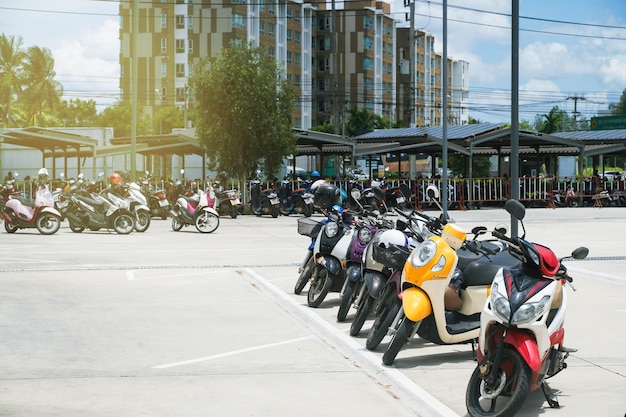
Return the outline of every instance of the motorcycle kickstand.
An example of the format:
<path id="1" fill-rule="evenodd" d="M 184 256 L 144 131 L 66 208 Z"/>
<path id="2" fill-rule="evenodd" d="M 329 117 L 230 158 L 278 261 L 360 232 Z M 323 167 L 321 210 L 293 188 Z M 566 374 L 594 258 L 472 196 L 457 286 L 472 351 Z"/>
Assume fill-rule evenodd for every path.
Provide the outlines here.
<path id="1" fill-rule="evenodd" d="M 556 394 L 552 394 L 548 385 L 545 381 L 541 383 L 541 387 L 544 395 L 550 407 L 550 408 L 554 408 L 559 409 L 560 407 Z"/>

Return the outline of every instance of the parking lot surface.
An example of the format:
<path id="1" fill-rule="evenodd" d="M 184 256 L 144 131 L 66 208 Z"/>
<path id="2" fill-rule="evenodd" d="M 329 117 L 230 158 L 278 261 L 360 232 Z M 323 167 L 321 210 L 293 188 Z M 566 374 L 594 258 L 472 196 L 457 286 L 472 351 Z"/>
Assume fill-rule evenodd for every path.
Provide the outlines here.
<path id="1" fill-rule="evenodd" d="M 465 416 L 465 387 L 474 366 L 470 345 L 439 346 L 417 340 L 401 351 L 393 366 L 385 367 L 380 360 L 387 338 L 376 353 L 365 350 L 365 336 L 371 322 L 366 322 L 360 337 L 349 337 L 351 313 L 346 323 L 335 322 L 339 296 L 332 292 L 317 310 L 308 307 L 304 295 L 293 295 L 292 291 L 309 239 L 297 234 L 296 216 L 278 218 L 241 216 L 236 219 L 223 217 L 216 233 L 204 235 L 191 228 L 172 232 L 169 220 L 153 219 L 149 231 L 122 236 L 104 231 L 72 233 L 65 222 L 55 236 L 40 236 L 35 229 L 0 234 L 0 411 L 1 416 L 303 416 L 335 415 L 350 416 Z M 624 322 L 626 318 L 626 208 L 528 209 L 525 222 L 528 239 L 545 244 L 563 257 L 582 244 L 590 249 L 589 260 L 568 262 L 576 290 L 570 294 L 566 325 L 566 344 L 579 350 L 568 359 L 569 367 L 549 381 L 558 394 L 562 409 L 550 409 L 540 391 L 531 393 L 518 416 L 623 416 L 626 411 L 626 363 Z M 448 212 L 452 219 L 466 231 L 477 225 L 511 224 L 504 209 Z"/>

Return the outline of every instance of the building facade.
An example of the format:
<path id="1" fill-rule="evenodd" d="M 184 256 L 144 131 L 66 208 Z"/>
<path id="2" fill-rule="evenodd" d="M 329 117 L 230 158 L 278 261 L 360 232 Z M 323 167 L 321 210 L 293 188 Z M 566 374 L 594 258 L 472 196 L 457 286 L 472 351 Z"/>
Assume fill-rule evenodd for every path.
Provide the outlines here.
<path id="1" fill-rule="evenodd" d="M 323 124 L 342 125 L 350 108 L 364 109 L 398 122 L 400 126 L 409 126 L 410 116 L 408 94 L 415 94 L 416 125 L 433 126 L 441 123 L 441 56 L 434 53 L 434 37 L 424 32 L 417 33 L 416 40 L 415 72 L 412 78 L 405 70 L 409 48 L 407 28 L 398 28 L 390 12 L 390 4 L 384 1 L 365 0 L 346 3 L 345 9 L 330 10 L 325 1 L 277 0 L 226 0 L 222 2 L 210 2 L 198 0 L 154 0 L 138 2 L 139 27 L 137 42 L 137 51 L 133 51 L 132 18 L 134 2 L 120 2 L 120 88 L 122 100 L 131 100 L 132 54 L 137 58 L 137 98 L 141 114 L 154 117 L 160 108 L 175 106 L 187 111 L 194 105 L 194 94 L 188 83 L 194 68 L 203 57 L 214 56 L 233 42 L 250 42 L 267 50 L 277 61 L 298 92 L 293 119 L 294 127 L 306 129 Z M 467 99 L 469 66 L 466 62 L 449 60 L 449 123 L 458 124 L 467 123 L 467 111 L 464 104 Z M 409 89 L 412 81 L 415 89 Z"/>

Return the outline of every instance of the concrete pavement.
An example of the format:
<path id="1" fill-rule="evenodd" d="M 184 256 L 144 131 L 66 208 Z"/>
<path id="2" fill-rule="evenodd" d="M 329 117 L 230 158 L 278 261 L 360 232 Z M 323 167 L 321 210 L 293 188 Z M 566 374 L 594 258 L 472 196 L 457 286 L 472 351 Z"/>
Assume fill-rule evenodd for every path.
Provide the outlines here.
<path id="1" fill-rule="evenodd" d="M 464 416 L 465 385 L 474 366 L 469 345 L 438 346 L 416 342 L 401 352 L 393 368 L 380 365 L 381 352 L 366 351 L 363 337 L 371 322 L 367 322 L 359 339 L 348 336 L 349 323 L 335 323 L 338 294 L 331 294 L 318 310 L 307 308 L 305 295 L 293 295 L 293 285 L 309 239 L 296 233 L 296 216 L 278 218 L 241 216 L 237 219 L 222 218 L 219 230 L 207 236 L 188 228 L 173 233 L 169 221 L 154 220 L 147 233 L 124 236 L 102 232 L 72 233 L 65 223 L 55 236 L 41 236 L 34 230 L 0 233 L 0 415 L 23 416 L 280 416 L 317 415 Z M 529 239 L 551 246 L 559 256 L 579 245 L 589 246 L 591 260 L 568 263 L 577 291 L 571 294 L 566 328 L 568 344 L 580 350 L 569 359 L 569 368 L 551 381 L 551 387 L 560 391 L 561 410 L 549 409 L 540 392 L 531 394 L 518 416 L 581 416 L 622 416 L 626 410 L 626 365 L 623 300 L 626 295 L 626 208 L 528 209 L 526 224 Z M 466 231 L 479 224 L 489 226 L 511 222 L 503 210 L 450 211 L 449 215 Z"/>

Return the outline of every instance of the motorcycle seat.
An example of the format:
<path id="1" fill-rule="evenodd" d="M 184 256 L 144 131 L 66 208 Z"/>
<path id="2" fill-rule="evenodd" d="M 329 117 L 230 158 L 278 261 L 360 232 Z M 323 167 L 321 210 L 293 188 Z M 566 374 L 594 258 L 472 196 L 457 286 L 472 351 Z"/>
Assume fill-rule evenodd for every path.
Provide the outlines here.
<path id="1" fill-rule="evenodd" d="M 307 192 L 305 188 L 297 188 L 292 191 L 292 194 L 299 194 Z"/>
<path id="2" fill-rule="evenodd" d="M 102 209 L 105 203 L 83 195 L 77 195 L 77 198 L 92 206 L 96 207 L 98 209 Z"/>
<path id="3" fill-rule="evenodd" d="M 507 251 L 502 251 L 488 257 L 482 257 L 472 262 L 463 270 L 464 286 L 475 286 L 490 285 L 498 271 L 503 268 L 511 269 L 519 267 L 521 265 L 521 261 L 513 256 Z"/>
<path id="4" fill-rule="evenodd" d="M 11 199 L 17 200 L 24 206 L 30 207 L 31 208 L 35 208 L 35 200 L 28 197 L 26 197 L 19 195 L 13 195 L 15 196 L 11 196 Z"/>

